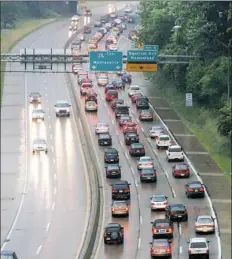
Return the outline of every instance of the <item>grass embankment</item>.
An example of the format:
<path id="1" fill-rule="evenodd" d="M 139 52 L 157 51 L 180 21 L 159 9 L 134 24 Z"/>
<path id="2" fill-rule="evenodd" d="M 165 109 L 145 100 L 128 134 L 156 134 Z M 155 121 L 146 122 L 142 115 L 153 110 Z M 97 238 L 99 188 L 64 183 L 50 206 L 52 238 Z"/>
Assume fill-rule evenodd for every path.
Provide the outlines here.
<path id="1" fill-rule="evenodd" d="M 231 172 L 231 149 L 229 139 L 220 135 L 217 130 L 217 117 L 215 113 L 209 110 L 199 107 L 194 101 L 194 95 L 193 98 L 193 107 L 185 107 L 185 94 L 178 92 L 175 88 L 172 83 L 168 82 L 162 75 L 161 72 L 157 72 L 153 77 L 154 81 L 157 86 L 157 96 L 163 97 L 177 113 L 183 122 L 193 133 L 197 137 L 208 152 L 221 169 L 226 175 L 230 176 Z"/>
<path id="2" fill-rule="evenodd" d="M 3 53 L 10 52 L 18 42 L 31 33 L 44 26 L 57 20 L 57 19 L 52 18 L 54 19 L 37 19 L 26 21 L 22 21 L 16 24 L 16 28 L 14 29 L 10 29 L 6 31 L 1 31 L 1 53 Z M 1 99 L 2 97 L 4 82 L 4 73 L 5 72 L 1 72 Z M 5 70 L 5 62 L 1 62 L 1 71 Z"/>

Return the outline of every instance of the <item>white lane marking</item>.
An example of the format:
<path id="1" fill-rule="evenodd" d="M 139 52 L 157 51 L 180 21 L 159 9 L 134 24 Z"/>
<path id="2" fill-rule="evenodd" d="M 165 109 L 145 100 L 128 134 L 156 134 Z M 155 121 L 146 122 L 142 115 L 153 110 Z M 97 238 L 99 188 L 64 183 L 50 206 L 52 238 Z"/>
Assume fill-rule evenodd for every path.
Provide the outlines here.
<path id="1" fill-rule="evenodd" d="M 50 115 L 48 115 L 48 119 L 50 119 Z"/>
<path id="2" fill-rule="evenodd" d="M 45 92 L 45 96 L 48 96 L 47 92 L 46 94 Z"/>
<path id="3" fill-rule="evenodd" d="M 116 129 L 116 134 L 119 135 L 118 131 Z"/>
<path id="4" fill-rule="evenodd" d="M 182 254 L 182 246 L 180 246 L 179 249 L 179 253 Z"/>
<path id="5" fill-rule="evenodd" d="M 104 105 L 106 108 L 106 103 L 104 101 Z"/>
<path id="6" fill-rule="evenodd" d="M 49 125 L 49 129 L 51 129 L 51 125 Z"/>
<path id="7" fill-rule="evenodd" d="M 51 150 L 53 153 L 54 151 L 54 147 L 52 145 Z"/>
<path id="8" fill-rule="evenodd" d="M 55 158 L 53 158 L 53 164 L 57 163 L 56 162 Z"/>
<path id="9" fill-rule="evenodd" d="M 156 150 L 154 149 L 152 149 L 154 153 L 158 156 L 158 154 Z"/>
<path id="10" fill-rule="evenodd" d="M 57 174 L 55 172 L 54 176 L 54 180 L 57 180 Z"/>
<path id="11" fill-rule="evenodd" d="M 140 122 L 138 118 L 137 117 L 136 120 L 139 124 Z"/>
<path id="12" fill-rule="evenodd" d="M 142 216 L 140 216 L 140 224 L 144 223 L 143 222 Z"/>
<path id="13" fill-rule="evenodd" d="M 218 242 L 218 250 L 217 248 L 218 254 L 218 259 L 221 259 L 222 255 L 221 241 L 219 227 L 218 220 L 213 207 L 212 202 L 207 191 L 208 190 L 205 190 L 206 194 L 206 197 L 210 206 L 211 212 L 212 217 L 215 218 L 215 223 L 216 235 Z M 167 126 L 155 110 L 151 104 L 150 103 L 150 107 L 154 112 L 157 117 L 163 125 L 165 129 L 166 129 L 168 133 L 177 145 L 178 143 L 174 136 L 170 131 Z M 197 179 L 203 183 L 202 179 L 197 172 L 197 171 L 194 166 L 186 155 L 185 153 L 184 155 L 185 159 L 187 163 L 188 163 L 195 175 Z"/>
<path id="14" fill-rule="evenodd" d="M 50 139 L 52 139 L 53 135 L 52 137 L 52 133 L 50 136 Z"/>
<path id="15" fill-rule="evenodd" d="M 55 189 L 54 187 L 54 195 L 56 195 L 57 191 L 56 187 Z"/>
<path id="16" fill-rule="evenodd" d="M 46 80 L 44 80 L 44 84 L 46 84 Z"/>
<path id="17" fill-rule="evenodd" d="M 138 200 L 140 200 L 140 195 L 138 193 Z"/>
<path id="18" fill-rule="evenodd" d="M 112 124 L 114 124 L 114 120 L 112 120 Z"/>
<path id="19" fill-rule="evenodd" d="M 134 175 L 135 173 L 132 167 L 130 167 L 131 170 Z"/>
<path id="20" fill-rule="evenodd" d="M 144 129 L 142 127 L 141 129 L 144 134 Z"/>
<path id="21" fill-rule="evenodd" d="M 37 250 L 36 253 L 36 255 L 39 255 L 41 251 L 42 247 L 42 245 L 40 245 Z"/>
<path id="22" fill-rule="evenodd" d="M 138 244 L 138 248 L 140 248 L 141 242 L 141 238 L 139 236 Z"/>
<path id="23" fill-rule="evenodd" d="M 52 207 L 52 212 L 55 208 L 55 202 L 53 202 Z"/>
<path id="24" fill-rule="evenodd" d="M 48 99 L 46 99 L 46 102 L 48 102 Z"/>
<path id="25" fill-rule="evenodd" d="M 8 240 L 10 240 L 11 235 L 15 227 L 22 209 L 24 202 L 26 194 L 27 187 L 28 181 L 28 148 L 27 150 L 28 144 L 28 104 L 27 100 L 28 96 L 27 81 L 27 75 L 25 72 L 24 77 L 24 81 L 25 99 L 25 141 L 25 180 L 22 194 L 20 204 L 15 217 L 13 223 L 10 228 L 5 240 L 3 243 L 2 247 L 1 245 L 1 250 L 2 252 L 7 244 Z"/>
<path id="26" fill-rule="evenodd" d="M 51 224 L 51 222 L 49 222 L 46 227 L 46 232 L 48 232 Z"/>
<path id="27" fill-rule="evenodd" d="M 129 157 L 125 151 L 125 155 L 128 160 L 129 160 Z"/>
<path id="28" fill-rule="evenodd" d="M 150 138 L 147 138 L 147 140 L 150 144 L 151 142 Z"/>
<path id="29" fill-rule="evenodd" d="M 179 233 L 181 236 L 182 232 L 182 226 L 183 225 L 179 224 Z"/>
<path id="30" fill-rule="evenodd" d="M 135 184 L 137 188 L 138 186 L 138 184 L 136 180 L 135 179 Z"/>
<path id="31" fill-rule="evenodd" d="M 121 140 L 120 139 L 120 144 L 123 148 L 123 144 Z"/>

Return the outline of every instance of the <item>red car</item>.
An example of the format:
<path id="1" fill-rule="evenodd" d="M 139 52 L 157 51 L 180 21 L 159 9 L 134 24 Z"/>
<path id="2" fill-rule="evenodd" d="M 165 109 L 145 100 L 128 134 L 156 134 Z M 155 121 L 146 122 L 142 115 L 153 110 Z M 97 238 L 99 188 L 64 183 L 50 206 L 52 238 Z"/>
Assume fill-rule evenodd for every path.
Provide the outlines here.
<path id="1" fill-rule="evenodd" d="M 175 178 L 180 177 L 190 177 L 190 173 L 189 166 L 187 164 L 183 163 L 179 164 L 175 164 L 172 168 L 172 173 Z"/>
<path id="2" fill-rule="evenodd" d="M 109 102 L 115 100 L 113 99 L 118 99 L 118 91 L 116 90 L 108 90 L 106 94 L 106 101 Z"/>
<path id="3" fill-rule="evenodd" d="M 131 101 L 132 103 L 136 103 L 136 101 L 138 97 L 142 97 L 143 96 L 142 93 L 136 93 L 131 96 Z"/>
<path id="4" fill-rule="evenodd" d="M 132 122 L 132 120 L 130 116 L 128 115 L 121 115 L 120 118 L 119 122 L 119 126 L 122 127 L 126 125 L 130 122 Z"/>
<path id="5" fill-rule="evenodd" d="M 123 133 L 126 134 L 128 132 L 133 132 L 137 133 L 137 124 L 133 122 L 131 122 L 127 123 L 127 124 L 123 126 Z"/>
<path id="6" fill-rule="evenodd" d="M 122 99 L 114 99 L 111 103 L 111 108 L 114 109 L 115 109 L 116 105 L 119 104 L 124 104 L 124 100 Z"/>

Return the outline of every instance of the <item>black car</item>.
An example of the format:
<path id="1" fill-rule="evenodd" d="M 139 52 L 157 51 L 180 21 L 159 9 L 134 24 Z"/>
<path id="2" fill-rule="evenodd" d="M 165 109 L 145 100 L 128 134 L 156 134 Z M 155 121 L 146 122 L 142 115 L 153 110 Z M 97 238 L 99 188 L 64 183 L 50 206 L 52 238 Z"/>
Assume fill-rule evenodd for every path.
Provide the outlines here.
<path id="1" fill-rule="evenodd" d="M 108 17 L 106 16 L 102 16 L 100 19 L 100 21 L 103 25 L 103 23 L 107 23 L 108 21 Z"/>
<path id="2" fill-rule="evenodd" d="M 130 185 L 127 181 L 123 180 L 122 180 L 120 181 L 119 181 L 112 185 L 112 200 L 129 200 L 130 198 Z"/>
<path id="3" fill-rule="evenodd" d="M 101 146 L 111 146 L 112 144 L 112 138 L 110 134 L 106 133 L 102 134 L 99 134 L 98 137 L 98 144 Z"/>
<path id="4" fill-rule="evenodd" d="M 188 219 L 188 213 L 185 206 L 181 204 L 173 204 L 168 206 L 166 210 L 165 216 L 171 220 L 172 221 L 187 221 Z"/>
<path id="5" fill-rule="evenodd" d="M 139 137 L 138 133 L 134 132 L 127 132 L 124 136 L 125 143 L 126 145 L 130 145 L 134 143 L 139 143 Z"/>
<path id="6" fill-rule="evenodd" d="M 188 198 L 197 197 L 199 197 L 204 198 L 205 194 L 205 190 L 203 184 L 199 181 L 193 181 L 191 182 L 190 182 L 185 185 L 185 189 L 186 195 Z"/>
<path id="7" fill-rule="evenodd" d="M 37 92 L 33 92 L 29 95 L 30 99 L 30 103 L 41 103 L 41 94 Z"/>
<path id="8" fill-rule="evenodd" d="M 143 144 L 139 143 L 134 143 L 130 145 L 129 154 L 132 156 L 141 156 L 139 157 L 145 156 L 145 149 Z"/>
<path id="9" fill-rule="evenodd" d="M 106 150 L 104 154 L 104 159 L 105 163 L 118 163 L 119 161 L 119 156 L 118 151 L 114 148 L 110 148 Z"/>
<path id="10" fill-rule="evenodd" d="M 152 230 L 153 238 L 162 238 L 166 237 L 169 238 L 173 238 L 173 230 L 174 230 L 173 226 L 173 222 L 168 219 L 157 219 L 153 222 L 151 222 L 152 226 Z"/>
<path id="11" fill-rule="evenodd" d="M 118 165 L 120 164 L 108 164 L 105 166 L 106 174 L 106 178 L 120 178 L 121 176 L 121 166 Z"/>
<path id="12" fill-rule="evenodd" d="M 123 244 L 124 242 L 124 229 L 120 224 L 116 223 L 110 223 L 105 227 L 104 232 L 104 243 L 106 244 L 110 243 Z"/>
<path id="13" fill-rule="evenodd" d="M 149 109 L 149 101 L 142 97 L 138 97 L 136 101 L 136 108 L 139 109 Z"/>
<path id="14" fill-rule="evenodd" d="M 157 181 L 157 177 L 156 170 L 155 168 L 150 168 L 148 169 L 144 169 L 140 170 L 140 181 L 142 182 L 146 182 L 144 181 L 149 182 L 147 181 L 151 182 L 155 182 Z"/>
<path id="15" fill-rule="evenodd" d="M 90 9 L 86 9 L 84 15 L 84 16 L 89 17 L 93 16 L 92 15 L 92 13 Z"/>

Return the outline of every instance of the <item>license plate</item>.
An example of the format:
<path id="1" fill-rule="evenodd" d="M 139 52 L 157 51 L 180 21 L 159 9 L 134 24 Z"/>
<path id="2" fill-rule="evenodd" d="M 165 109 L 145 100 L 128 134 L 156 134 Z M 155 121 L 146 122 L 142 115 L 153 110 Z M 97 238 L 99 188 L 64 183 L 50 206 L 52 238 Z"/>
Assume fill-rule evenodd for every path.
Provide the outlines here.
<path id="1" fill-rule="evenodd" d="M 148 180 L 152 179 L 150 178 L 152 177 L 147 177 Z"/>
<path id="2" fill-rule="evenodd" d="M 112 240 L 110 238 L 106 238 L 106 240 Z"/>
<path id="3" fill-rule="evenodd" d="M 161 229 L 160 231 L 159 229 L 159 233 L 165 233 L 167 231 L 163 229 Z"/>
<path id="4" fill-rule="evenodd" d="M 135 151 L 138 153 L 141 151 L 139 150 Z"/>
<path id="5" fill-rule="evenodd" d="M 123 193 L 123 190 L 118 191 L 121 193 Z"/>
<path id="6" fill-rule="evenodd" d="M 195 192 L 198 192 L 198 190 L 195 190 Z"/>
<path id="7" fill-rule="evenodd" d="M 104 144 L 107 144 L 107 142 L 104 142 Z"/>
<path id="8" fill-rule="evenodd" d="M 180 215 L 178 215 L 178 218 L 182 218 L 182 216 Z"/>
<path id="9" fill-rule="evenodd" d="M 112 174 L 116 174 L 115 170 L 113 173 L 112 171 Z"/>
<path id="10" fill-rule="evenodd" d="M 181 176 L 184 176 L 186 174 L 181 174 Z"/>
<path id="11" fill-rule="evenodd" d="M 114 159 L 109 160 L 112 161 L 114 161 Z"/>

